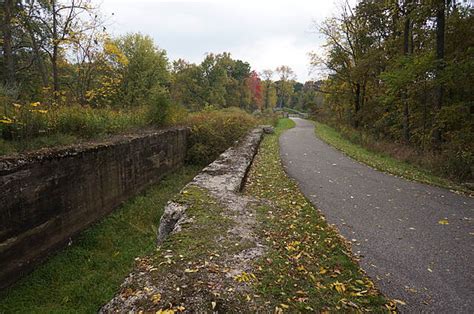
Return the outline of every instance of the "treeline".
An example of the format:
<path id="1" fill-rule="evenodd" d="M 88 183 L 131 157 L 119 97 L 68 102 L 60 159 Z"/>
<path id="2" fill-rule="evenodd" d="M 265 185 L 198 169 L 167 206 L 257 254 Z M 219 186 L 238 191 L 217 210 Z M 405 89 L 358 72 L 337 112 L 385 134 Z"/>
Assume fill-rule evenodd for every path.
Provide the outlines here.
<path id="1" fill-rule="evenodd" d="M 364 0 L 358 2 L 356 8 L 345 5 L 340 16 L 326 20 L 320 27 L 320 32 L 325 35 L 327 54 L 324 58 L 313 54 L 313 65 L 329 68 L 329 76 L 320 89 L 325 95 L 324 105 L 316 108 L 317 116 L 336 125 L 350 127 L 380 140 L 399 143 L 412 148 L 421 154 L 430 155 L 437 160 L 437 167 L 449 176 L 466 180 L 472 179 L 474 159 L 474 93 L 473 89 L 474 75 L 474 30 L 473 7 L 453 0 L 436 0 L 430 1 L 408 0 L 380 1 Z"/>
<path id="2" fill-rule="evenodd" d="M 59 105 L 81 104 L 96 107 L 110 106 L 119 107 L 136 107 L 154 102 L 158 94 L 169 93 L 184 105 L 201 107 L 207 104 L 218 105 L 222 107 L 233 106 L 248 108 L 256 104 L 258 96 L 254 81 L 259 79 L 251 70 L 248 63 L 238 60 L 233 60 L 229 54 L 215 55 L 209 54 L 200 65 L 189 64 L 182 60 L 170 64 L 165 50 L 158 48 L 149 36 L 138 34 L 131 34 L 112 39 L 106 32 L 105 22 L 100 18 L 100 12 L 89 0 L 49 1 L 27 1 L 7 0 L 2 3 L 2 40 L 3 52 L 1 60 L 2 72 L 2 96 L 21 101 L 36 101 Z"/>
<path id="3" fill-rule="evenodd" d="M 207 106 L 219 108 L 238 107 L 249 111 L 268 109 L 289 104 L 295 97 L 295 88 L 301 90 L 303 85 L 294 82 L 294 73 L 288 66 L 282 66 L 274 70 L 264 70 L 260 75 L 253 70 L 248 62 L 233 59 L 229 53 L 208 54 L 200 64 L 193 64 L 181 59 L 173 62 L 169 61 L 165 50 L 158 48 L 149 36 L 138 34 L 130 34 L 113 39 L 107 32 L 106 23 L 101 17 L 99 9 L 89 0 L 71 0 L 29 1 L 7 0 L 2 3 L 0 14 L 2 22 L 1 35 L 2 43 L 0 96 L 3 104 L 32 102 L 50 105 L 69 106 L 75 104 L 97 108 L 104 107 L 125 108 L 149 105 L 165 95 L 175 103 L 192 110 L 199 110 Z M 275 75 L 279 76 L 277 81 L 272 80 Z"/>
<path id="4" fill-rule="evenodd" d="M 90 0 L 5 0 L 0 3 L 1 34 L 0 83 L 0 154 L 13 150 L 12 145 L 24 140 L 39 139 L 50 144 L 75 141 L 75 137 L 88 138 L 103 134 L 121 132 L 129 129 L 180 123 L 189 112 L 236 107 L 248 112 L 269 111 L 278 104 L 279 99 L 289 99 L 292 94 L 288 91 L 290 84 L 289 67 L 281 67 L 275 71 L 267 70 L 260 75 L 253 70 L 248 62 L 234 59 L 229 53 L 214 54 L 209 53 L 200 64 L 189 63 L 184 60 L 170 61 L 165 50 L 158 47 L 149 36 L 134 33 L 112 38 L 107 32 L 108 21 L 104 20 L 98 7 Z M 280 82 L 274 82 L 272 77 L 278 73 Z"/>

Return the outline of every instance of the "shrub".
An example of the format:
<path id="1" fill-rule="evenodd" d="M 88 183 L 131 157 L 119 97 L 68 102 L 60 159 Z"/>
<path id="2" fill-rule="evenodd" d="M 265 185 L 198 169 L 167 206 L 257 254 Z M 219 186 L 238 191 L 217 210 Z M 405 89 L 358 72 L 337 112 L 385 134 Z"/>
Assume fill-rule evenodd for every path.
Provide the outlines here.
<path id="1" fill-rule="evenodd" d="M 35 137 L 46 134 L 49 128 L 48 121 L 48 109 L 38 102 L 23 105 L 15 103 L 13 104 L 4 106 L 4 113 L 0 118 L 0 132 L 3 139 L 10 140 L 15 140 Z"/>
<path id="2" fill-rule="evenodd" d="M 10 143 L 0 138 L 0 156 L 3 155 L 10 154 L 15 152 L 15 147 Z"/>
<path id="3" fill-rule="evenodd" d="M 191 129 L 191 134 L 188 141 L 187 161 L 194 164 L 203 165 L 209 163 L 215 159 L 225 150 L 252 128 L 256 126 L 259 122 L 256 118 L 242 110 L 235 108 L 228 108 L 221 110 L 211 110 L 190 115 L 186 123 Z"/>
<path id="4" fill-rule="evenodd" d="M 180 105 L 171 105 L 169 108 L 165 124 L 169 126 L 181 125 L 185 124 L 189 114 L 187 109 L 184 106 Z"/>
<path id="5" fill-rule="evenodd" d="M 157 88 L 152 91 L 150 98 L 150 102 L 148 114 L 148 119 L 152 125 L 156 126 L 160 126 L 164 125 L 168 115 L 169 110 L 171 106 L 171 102 L 168 93 Z"/>
<path id="6" fill-rule="evenodd" d="M 260 113 L 260 119 L 262 124 L 268 125 L 277 126 L 278 122 L 279 119 L 283 117 L 282 113 L 275 112 L 271 109 L 267 109 Z"/>
<path id="7" fill-rule="evenodd" d="M 74 107 L 62 108 L 55 112 L 55 118 L 53 121 L 54 129 L 61 133 L 68 134 L 74 134 L 86 138 L 90 138 L 105 133 L 107 120 L 98 111 L 88 107 L 72 106 Z"/>
<path id="8" fill-rule="evenodd" d="M 48 107 L 37 102 L 29 104 L 12 104 L 4 107 L 4 114 L 0 114 L 0 139 L 4 140 L 2 146 L 5 147 L 9 141 L 9 147 L 22 147 L 26 149 L 32 146 L 36 147 L 40 143 L 44 142 L 46 147 L 49 141 L 44 137 L 52 137 L 53 142 L 58 142 L 55 140 L 60 135 L 89 139 L 95 137 L 106 134 L 112 134 L 121 132 L 135 128 L 140 128 L 148 125 L 149 108 L 143 107 L 139 107 L 128 110 L 116 110 L 109 108 L 93 108 L 86 106 L 73 105 L 71 106 L 58 106 Z M 12 149 L 1 149 L 0 154 L 5 154 Z"/>

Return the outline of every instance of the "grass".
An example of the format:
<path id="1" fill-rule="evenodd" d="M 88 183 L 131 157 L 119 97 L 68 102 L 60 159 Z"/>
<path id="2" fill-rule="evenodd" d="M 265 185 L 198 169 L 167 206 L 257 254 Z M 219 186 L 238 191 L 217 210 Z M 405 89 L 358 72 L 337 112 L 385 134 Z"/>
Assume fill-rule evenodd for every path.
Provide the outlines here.
<path id="1" fill-rule="evenodd" d="M 153 126 L 148 116 L 150 111 L 145 107 L 140 107 L 133 110 L 118 110 L 110 108 L 94 108 L 76 105 L 52 107 L 34 103 L 35 107 L 28 106 L 12 107 L 10 114 L 13 118 L 9 118 L 5 115 L 0 114 L 0 135 L 0 156 L 10 154 L 30 151 L 42 148 L 68 145 L 86 140 L 97 139 L 110 134 L 117 134 L 129 132 L 149 126 Z"/>
<path id="2" fill-rule="evenodd" d="M 20 312 L 25 313 L 39 313 L 96 312 L 101 306 L 112 298 L 125 277 L 133 268 L 135 258 L 153 252 L 155 247 L 156 229 L 165 204 L 175 194 L 190 180 L 194 177 L 198 170 L 195 166 L 186 166 L 149 189 L 142 195 L 133 198 L 100 222 L 81 233 L 74 241 L 72 245 L 54 255 L 46 262 L 16 284 L 0 293 L 0 313 Z"/>
<path id="3" fill-rule="evenodd" d="M 308 311 L 386 311 L 394 308 L 393 302 L 387 300 L 375 289 L 372 281 L 363 273 L 351 254 L 347 243 L 334 228 L 328 225 L 321 213 L 316 210 L 299 190 L 298 185 L 285 174 L 280 160 L 278 138 L 283 131 L 294 126 L 294 122 L 288 119 L 281 119 L 274 134 L 265 136 L 248 177 L 248 182 L 245 193 L 270 202 L 265 202 L 258 209 L 258 218 L 262 225 L 261 235 L 266 241 L 269 253 L 259 261 L 258 270 L 255 275 L 259 279 L 255 286 L 259 293 L 272 302 L 277 311 L 301 312 Z"/>
<path id="4" fill-rule="evenodd" d="M 421 168 L 412 164 L 398 160 L 386 154 L 377 153 L 369 150 L 346 139 L 338 132 L 327 125 L 319 122 L 315 122 L 315 131 L 317 136 L 330 145 L 336 148 L 352 158 L 380 171 L 392 174 L 410 180 L 416 181 L 433 185 L 465 193 L 473 193 L 464 187 L 450 180 L 434 175 L 429 170 Z"/>

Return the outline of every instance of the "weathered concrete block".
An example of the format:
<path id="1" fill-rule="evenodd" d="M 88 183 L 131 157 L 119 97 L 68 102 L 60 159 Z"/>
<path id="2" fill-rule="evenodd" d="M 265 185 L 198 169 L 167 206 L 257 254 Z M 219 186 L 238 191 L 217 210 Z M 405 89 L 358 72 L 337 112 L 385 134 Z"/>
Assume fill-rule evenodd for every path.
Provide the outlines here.
<path id="1" fill-rule="evenodd" d="M 263 125 L 263 132 L 266 134 L 273 134 L 275 131 L 273 127 L 269 125 L 265 125 L 264 127 Z"/>
<path id="2" fill-rule="evenodd" d="M 261 127 L 253 130 L 247 135 L 233 146 L 220 155 L 217 159 L 202 170 L 183 190 L 190 186 L 197 186 L 206 189 L 213 195 L 222 201 L 228 193 L 235 193 L 240 191 L 245 179 L 246 175 L 256 153 L 262 138 L 263 131 Z M 173 202 L 169 202 L 166 207 L 160 221 L 157 240 L 158 244 L 162 243 L 165 238 L 176 228 L 179 227 L 179 222 L 183 220 L 187 207 Z"/>
<path id="3" fill-rule="evenodd" d="M 185 127 L 151 132 L 146 134 L 123 137 L 109 142 L 23 155 L 18 157 L 0 157 L 0 289 L 13 282 L 49 253 L 67 242 L 69 238 L 89 225 L 110 212 L 124 201 L 140 192 L 151 184 L 156 183 L 166 174 L 183 165 L 185 159 L 188 131 Z"/>

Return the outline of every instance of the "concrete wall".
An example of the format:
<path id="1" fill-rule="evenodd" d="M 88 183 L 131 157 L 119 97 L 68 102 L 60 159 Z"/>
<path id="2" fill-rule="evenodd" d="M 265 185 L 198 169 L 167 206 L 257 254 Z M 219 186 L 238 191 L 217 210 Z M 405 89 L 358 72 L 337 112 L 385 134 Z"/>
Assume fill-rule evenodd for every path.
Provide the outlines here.
<path id="1" fill-rule="evenodd" d="M 49 253 L 67 243 L 70 237 L 107 214 L 123 202 L 159 180 L 166 174 L 180 167 L 184 162 L 188 130 L 183 128 L 167 130 L 119 139 L 105 143 L 27 155 L 13 158 L 0 158 L 0 288 L 7 286 L 29 270 Z"/>

